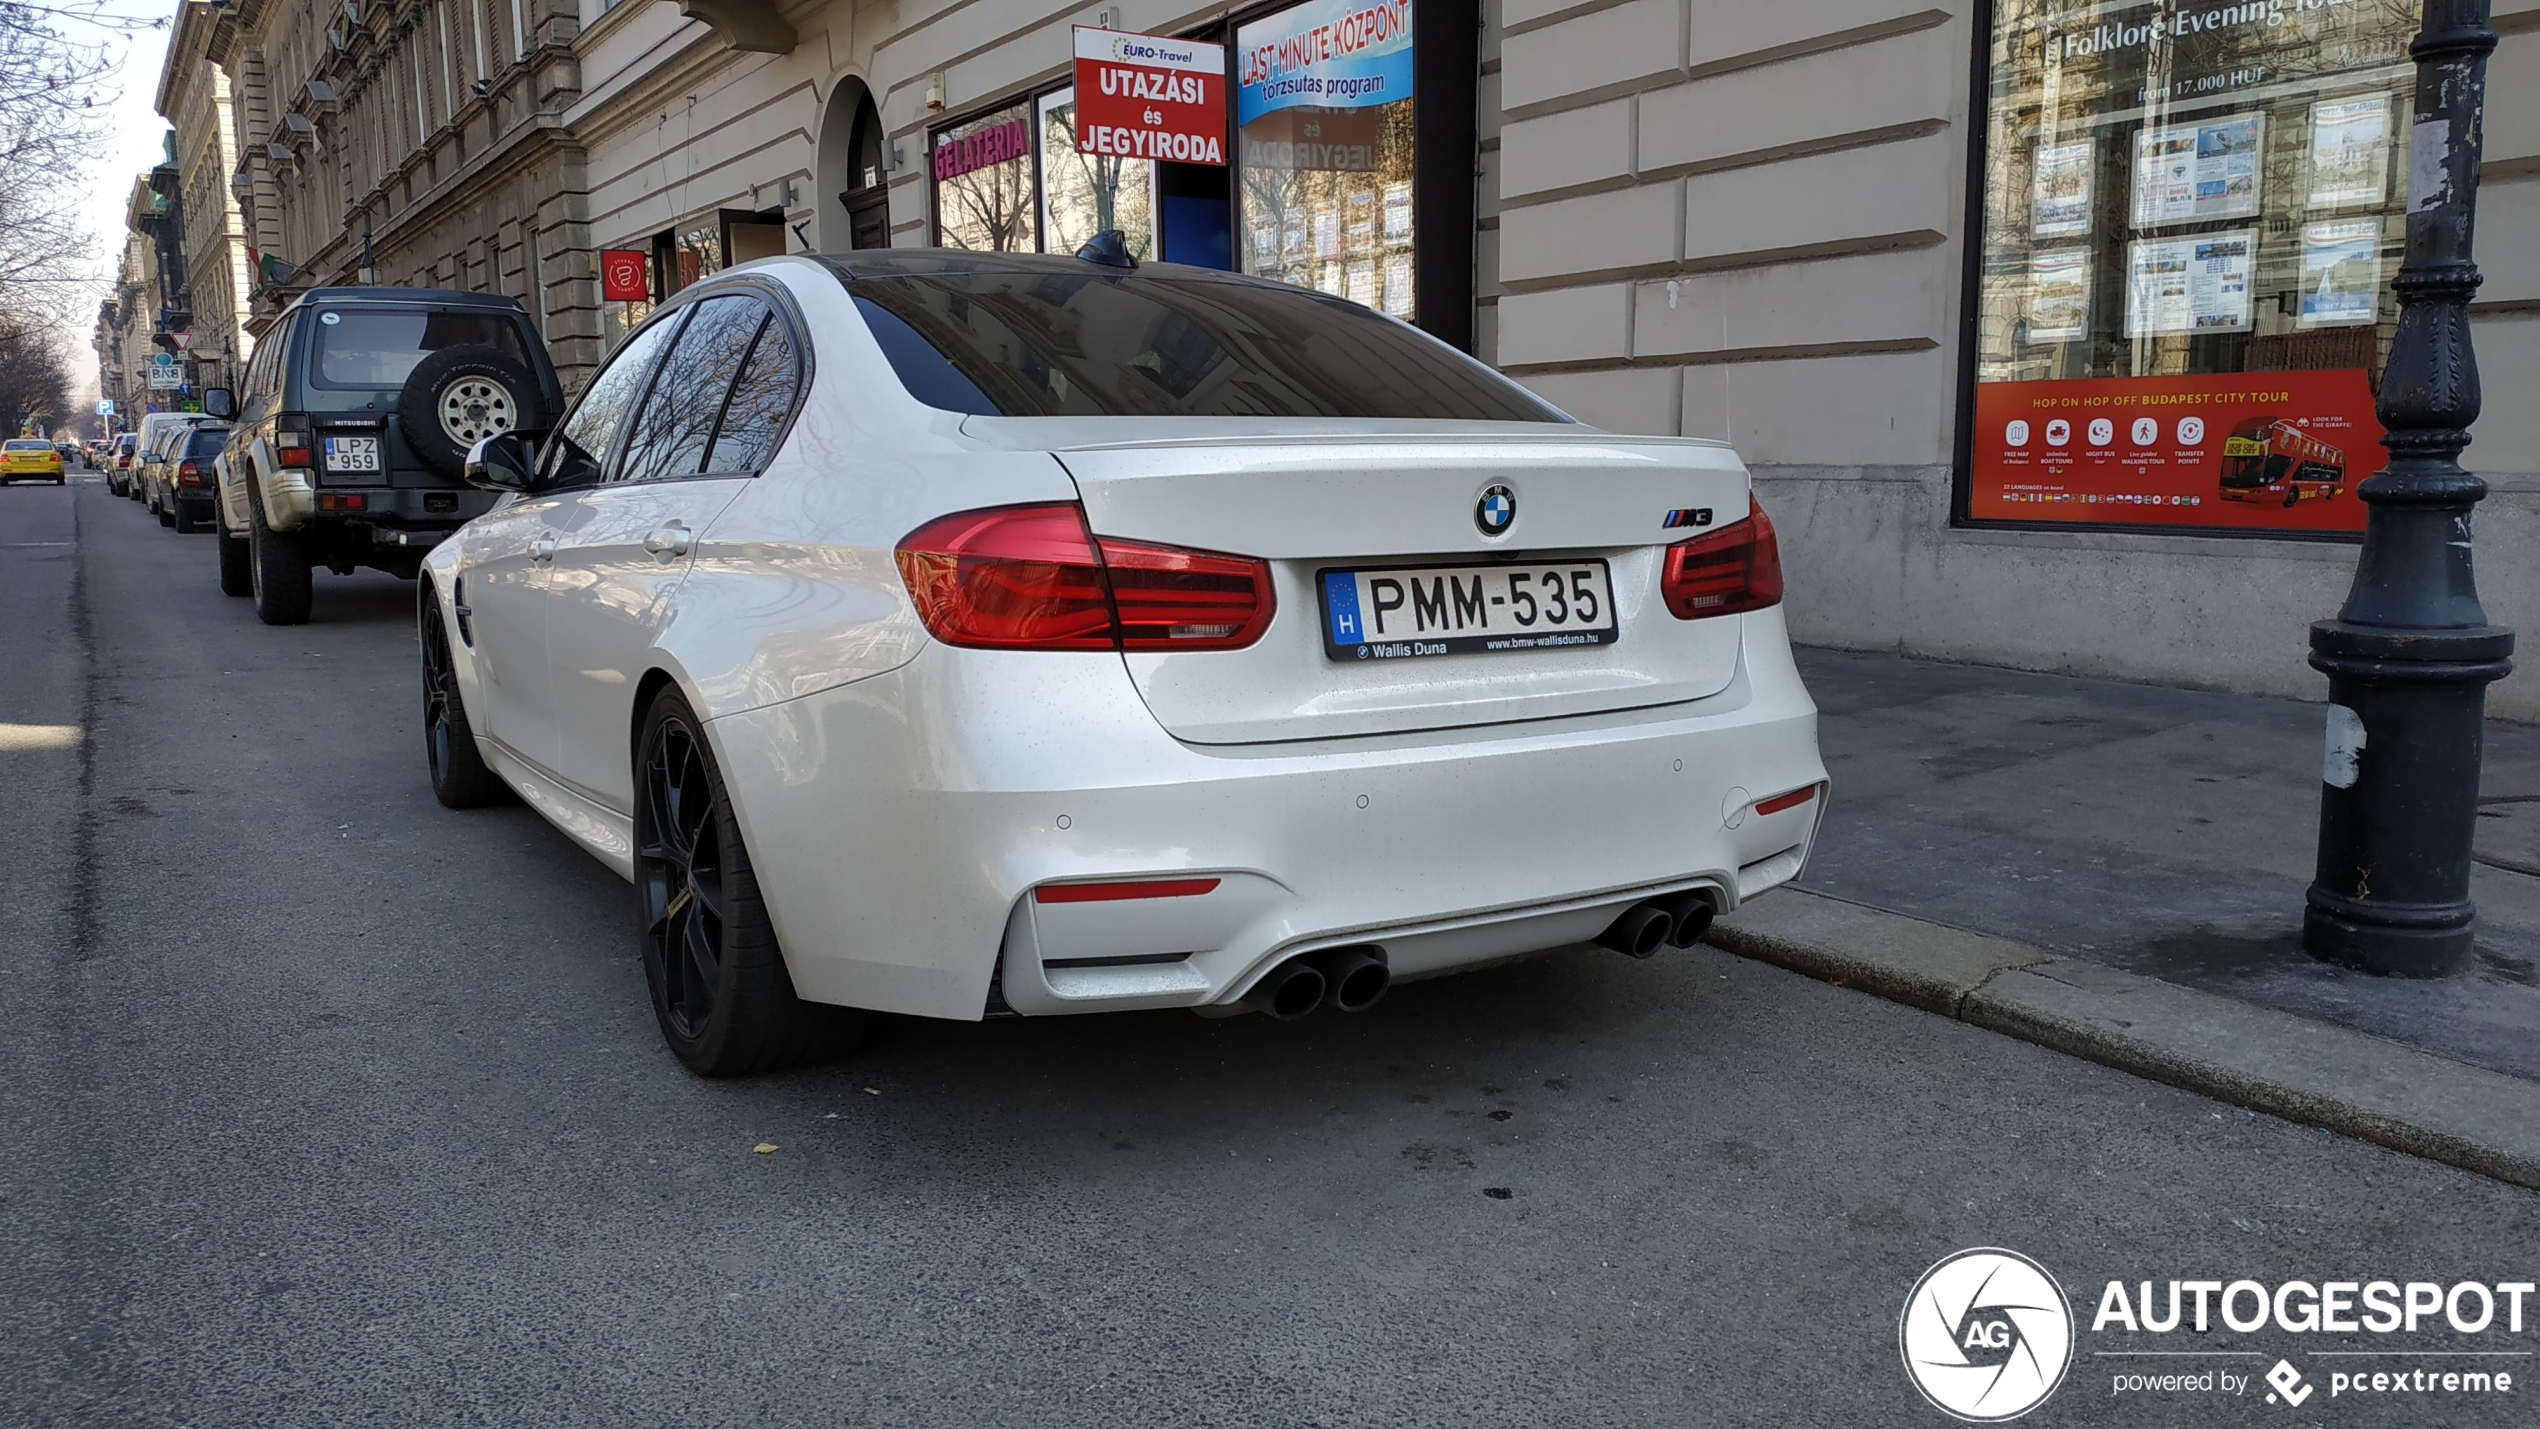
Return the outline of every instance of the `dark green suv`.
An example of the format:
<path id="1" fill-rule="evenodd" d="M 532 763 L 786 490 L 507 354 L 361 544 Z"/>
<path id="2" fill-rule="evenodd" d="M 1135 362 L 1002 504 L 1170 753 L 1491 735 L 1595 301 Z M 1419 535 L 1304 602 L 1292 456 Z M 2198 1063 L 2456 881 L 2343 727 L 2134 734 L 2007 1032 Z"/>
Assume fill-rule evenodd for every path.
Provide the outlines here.
<path id="1" fill-rule="evenodd" d="M 297 624 L 309 618 L 314 566 L 347 575 L 364 566 L 412 579 L 429 549 L 496 499 L 460 479 L 465 456 L 478 439 L 511 431 L 533 436 L 549 427 L 564 404 L 554 370 L 526 313 L 513 298 L 473 292 L 387 287 L 314 288 L 300 295 L 257 344 L 239 389 L 210 389 L 204 396 L 208 415 L 236 415 L 230 440 L 220 460 L 215 510 L 222 591 L 254 596 L 258 617 L 269 624 Z"/>

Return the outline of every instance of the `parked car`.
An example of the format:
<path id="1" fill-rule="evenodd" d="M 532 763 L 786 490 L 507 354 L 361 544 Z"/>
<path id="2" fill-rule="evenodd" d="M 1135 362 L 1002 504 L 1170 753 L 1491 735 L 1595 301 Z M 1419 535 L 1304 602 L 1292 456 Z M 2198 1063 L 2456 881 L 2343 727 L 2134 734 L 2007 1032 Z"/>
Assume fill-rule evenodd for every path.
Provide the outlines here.
<path id="1" fill-rule="evenodd" d="M 1370 1005 L 1393 980 L 1464 970 L 1592 939 L 1643 957 L 1800 872 L 1824 807 L 1814 708 L 1790 658 L 1775 537 L 1736 454 L 1722 443 L 1615 435 L 1580 426 L 1493 370 L 1387 316 L 1310 290 L 1189 267 L 1124 268 L 1064 257 L 896 250 L 754 261 L 683 291 L 622 343 L 536 458 L 516 437 L 484 442 L 470 476 L 507 496 L 427 557 L 419 604 L 427 766 L 438 799 L 461 808 L 513 792 L 633 884 L 641 955 L 661 1032 L 687 1067 L 720 1075 L 780 1065 L 869 1009 L 955 1019 L 1178 1006 L 1287 1016 Z"/>
<path id="2" fill-rule="evenodd" d="M 133 461 L 126 480 L 124 494 L 141 503 L 154 514 L 158 513 L 153 466 L 162 458 L 172 436 L 186 427 L 210 419 L 201 413 L 156 412 L 145 414 L 138 429 Z"/>
<path id="3" fill-rule="evenodd" d="M 487 436 L 544 431 L 564 405 L 554 369 L 524 310 L 511 298 L 475 292 L 381 287 L 310 289 L 298 297 L 257 345 L 240 390 L 209 389 L 205 410 L 237 421 L 214 505 L 222 589 L 253 595 L 260 620 L 293 625 L 309 618 L 314 565 L 346 575 L 363 565 L 412 579 L 427 551 L 494 500 L 461 479 L 468 450 Z"/>
<path id="4" fill-rule="evenodd" d="M 102 468 L 109 456 L 111 448 L 110 440 L 103 438 L 91 438 L 84 443 L 83 456 L 84 465 L 93 470 Z"/>
<path id="5" fill-rule="evenodd" d="M 60 454 L 50 441 L 34 438 L 16 438 L 0 442 L 0 485 L 28 479 L 49 480 L 58 485 L 66 482 L 65 468 Z"/>
<path id="6" fill-rule="evenodd" d="M 210 526 L 216 493 L 215 463 L 225 449 L 231 429 L 228 424 L 209 420 L 186 427 L 181 435 L 170 439 L 168 452 L 154 467 L 159 488 L 158 505 L 163 522 L 182 534 L 190 534 Z"/>
<path id="7" fill-rule="evenodd" d="M 137 493 L 145 506 L 165 526 L 176 525 L 172 498 L 174 465 L 193 431 L 208 425 L 221 425 L 200 413 L 167 414 L 170 420 L 155 428 L 144 427 Z"/>
<path id="8" fill-rule="evenodd" d="M 137 461 L 138 433 L 129 431 L 117 435 L 113 442 L 107 469 L 109 489 L 114 495 L 123 496 L 131 494 L 132 471 Z"/>

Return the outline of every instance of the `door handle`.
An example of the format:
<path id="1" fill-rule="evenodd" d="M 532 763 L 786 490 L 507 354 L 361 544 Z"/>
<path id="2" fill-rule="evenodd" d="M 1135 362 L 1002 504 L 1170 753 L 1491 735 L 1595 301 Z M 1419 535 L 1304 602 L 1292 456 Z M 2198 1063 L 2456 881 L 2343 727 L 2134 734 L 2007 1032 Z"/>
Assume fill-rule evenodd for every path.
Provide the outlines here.
<path id="1" fill-rule="evenodd" d="M 695 533 L 676 521 L 655 530 L 645 537 L 642 544 L 645 549 L 664 561 L 686 556 L 694 547 Z"/>
<path id="2" fill-rule="evenodd" d="M 533 563 L 544 564 L 551 563 L 556 553 L 558 542 L 553 535 L 540 536 L 529 548 L 529 558 Z"/>

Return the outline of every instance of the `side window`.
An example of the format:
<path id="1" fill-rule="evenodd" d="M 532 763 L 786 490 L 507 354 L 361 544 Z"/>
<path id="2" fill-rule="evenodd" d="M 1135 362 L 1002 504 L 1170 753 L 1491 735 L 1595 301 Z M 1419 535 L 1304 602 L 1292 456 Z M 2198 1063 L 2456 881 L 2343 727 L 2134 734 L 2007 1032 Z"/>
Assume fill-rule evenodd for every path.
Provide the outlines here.
<path id="1" fill-rule="evenodd" d="M 701 301 L 655 380 L 630 431 L 626 452 L 611 480 L 629 481 L 698 473 L 733 381 L 767 315 L 766 305 L 754 297 L 735 295 Z"/>
<path id="2" fill-rule="evenodd" d="M 800 378 L 799 364 L 785 324 L 771 316 L 762 328 L 721 417 L 706 468 L 707 472 L 756 474 L 767 462 L 794 406 Z"/>
<path id="3" fill-rule="evenodd" d="M 682 320 L 674 319 L 643 329 L 625 343 L 589 384 L 578 404 L 542 454 L 539 483 L 544 490 L 595 484 L 613 444 L 660 353 L 676 334 Z"/>

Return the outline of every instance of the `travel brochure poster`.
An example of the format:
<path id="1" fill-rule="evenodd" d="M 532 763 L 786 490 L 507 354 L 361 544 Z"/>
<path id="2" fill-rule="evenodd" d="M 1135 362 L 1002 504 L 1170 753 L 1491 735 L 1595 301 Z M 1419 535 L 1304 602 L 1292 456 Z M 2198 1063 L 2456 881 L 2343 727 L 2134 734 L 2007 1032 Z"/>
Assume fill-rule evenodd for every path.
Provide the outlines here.
<path id="1" fill-rule="evenodd" d="M 2389 149 L 2390 96 L 2378 94 L 2367 98 L 2315 103 L 2311 108 L 2310 186 L 2308 207 L 2319 208 L 2382 203 L 2386 192 Z"/>
<path id="2" fill-rule="evenodd" d="M 2089 251 L 2083 247 L 2042 251 L 2032 255 L 2028 341 L 2057 342 L 2081 340 L 2089 336 Z"/>
<path id="3" fill-rule="evenodd" d="M 2138 240 L 2129 245 L 2125 334 L 2128 338 L 2172 334 L 2247 330 L 2251 324 L 2251 274 L 2259 233 L 2256 229 L 2170 239 Z"/>
<path id="4" fill-rule="evenodd" d="M 2255 215 L 2259 207 L 2259 161 L 2264 124 L 2263 114 L 2249 113 L 2191 125 L 2145 128 L 2136 135 L 2132 222 L 2141 227 Z"/>
<path id="5" fill-rule="evenodd" d="M 2041 238 L 2087 234 L 2091 225 L 2091 192 L 2093 143 L 2088 140 L 2041 146 L 2037 152 L 2032 235 Z"/>
<path id="6" fill-rule="evenodd" d="M 2381 289 L 2380 251 L 2383 223 L 2377 218 L 2308 224 L 2302 231 L 2300 326 L 2305 328 L 2369 324 L 2377 319 Z"/>
<path id="7" fill-rule="evenodd" d="M 1968 516 L 1976 519 L 2341 533 L 2361 531 L 2366 509 L 2353 492 L 2385 460 L 2369 380 L 2362 369 L 1978 383 Z"/>

